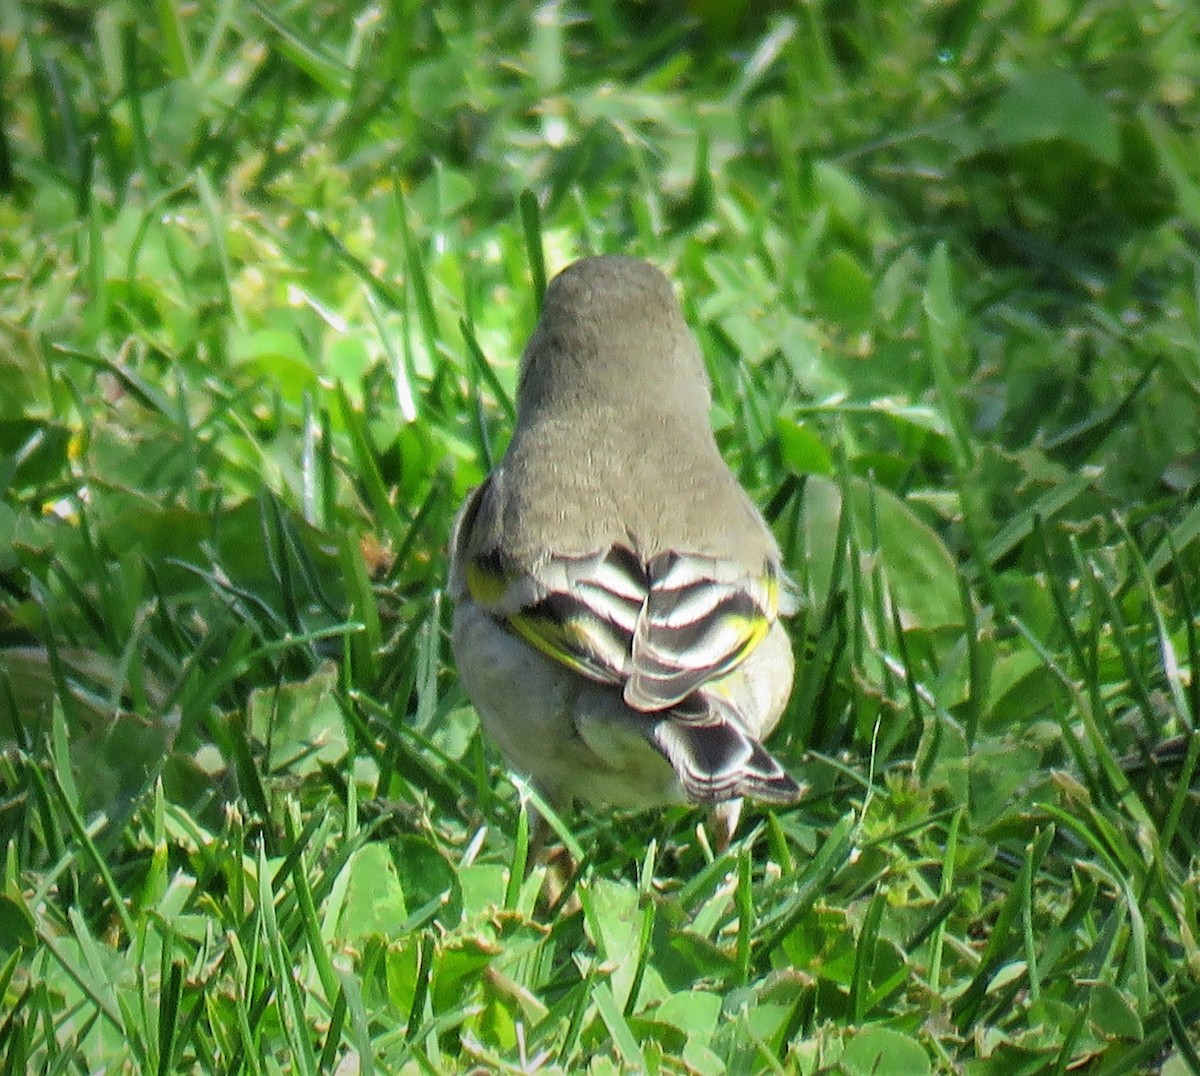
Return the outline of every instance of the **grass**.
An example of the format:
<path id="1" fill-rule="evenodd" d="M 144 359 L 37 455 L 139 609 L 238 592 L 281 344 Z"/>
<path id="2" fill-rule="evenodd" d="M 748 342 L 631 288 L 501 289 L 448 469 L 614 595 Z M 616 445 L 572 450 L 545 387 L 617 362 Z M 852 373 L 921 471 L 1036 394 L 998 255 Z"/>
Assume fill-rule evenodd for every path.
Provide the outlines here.
<path id="1" fill-rule="evenodd" d="M 21 0 L 0 10 L 0 890 L 0 1069 L 4 1072 L 579 1071 L 880 1073 L 1200 1072 L 1200 679 L 1200 297 L 1199 14 L 1186 2 L 775 5 L 533 5 L 157 2 L 150 8 Z M 732 848 L 714 857 L 684 809 L 646 817 L 583 811 L 563 821 L 582 858 L 575 913 L 538 903 L 539 872 L 523 883 L 529 800 L 483 740 L 448 659 L 444 547 L 454 511 L 504 448 L 518 358 L 546 275 L 590 251 L 638 252 L 675 279 L 715 379 L 714 427 L 727 458 L 771 518 L 806 603 L 791 623 L 798 665 L 794 697 L 772 746 L 814 791 L 794 811 L 749 813 Z"/>

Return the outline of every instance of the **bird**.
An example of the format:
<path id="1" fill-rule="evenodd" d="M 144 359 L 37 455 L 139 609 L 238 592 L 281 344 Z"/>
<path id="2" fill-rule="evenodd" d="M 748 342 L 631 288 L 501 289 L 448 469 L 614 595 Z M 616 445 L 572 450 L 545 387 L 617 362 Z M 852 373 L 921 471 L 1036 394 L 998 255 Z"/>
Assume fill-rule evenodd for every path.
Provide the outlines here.
<path id="1" fill-rule="evenodd" d="M 720 846 L 731 841 L 744 796 L 776 806 L 796 803 L 804 791 L 762 743 L 780 719 L 791 692 L 794 656 L 780 617 L 795 609 L 777 540 L 721 455 L 710 425 L 711 386 L 703 358 L 669 281 L 659 269 L 636 257 L 608 254 L 575 260 L 547 285 L 538 323 L 522 355 L 516 394 L 516 423 L 505 454 L 462 506 L 451 533 L 448 589 L 454 605 L 451 645 L 462 684 L 487 733 L 512 769 L 525 775 L 557 811 L 580 802 L 640 810 L 689 802 L 714 809 Z"/>

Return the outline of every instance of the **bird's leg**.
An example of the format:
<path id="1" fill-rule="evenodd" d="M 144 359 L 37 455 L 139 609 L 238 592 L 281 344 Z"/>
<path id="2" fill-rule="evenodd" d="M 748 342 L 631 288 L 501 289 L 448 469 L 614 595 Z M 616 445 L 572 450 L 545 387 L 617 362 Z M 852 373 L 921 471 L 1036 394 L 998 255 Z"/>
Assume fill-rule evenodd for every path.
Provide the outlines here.
<path id="1" fill-rule="evenodd" d="M 530 819 L 529 841 L 525 863 L 524 875 L 527 879 L 537 864 L 545 857 L 551 835 L 551 827 L 536 806 L 531 803 L 528 807 Z"/>
<path id="2" fill-rule="evenodd" d="M 731 843 L 739 821 L 743 803 L 743 798 L 736 798 L 713 805 L 709 810 L 705 825 L 713 852 L 717 855 L 724 853 Z"/>
<path id="3" fill-rule="evenodd" d="M 551 914 L 572 913 L 581 907 L 575 892 L 580 867 L 565 844 L 554 843 L 554 829 L 534 802 L 526 801 L 530 821 L 529 840 L 525 864 L 525 878 L 539 865 L 545 868 L 540 897 L 541 901 Z M 571 798 L 540 791 L 544 800 L 560 818 L 572 808 Z"/>

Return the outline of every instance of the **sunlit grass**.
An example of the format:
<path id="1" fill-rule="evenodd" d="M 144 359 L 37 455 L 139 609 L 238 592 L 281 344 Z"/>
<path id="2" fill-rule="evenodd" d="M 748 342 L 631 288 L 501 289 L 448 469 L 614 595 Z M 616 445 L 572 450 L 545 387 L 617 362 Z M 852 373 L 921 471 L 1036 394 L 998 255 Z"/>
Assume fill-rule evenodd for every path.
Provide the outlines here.
<path id="1" fill-rule="evenodd" d="M 1200 1072 L 1197 613 L 1200 603 L 1200 344 L 1196 61 L 1200 16 L 1181 3 L 1131 15 L 1123 4 L 806 7 L 695 4 L 687 19 L 663 6 L 245 5 L 162 1 L 144 18 L 125 6 L 25 3 L 0 9 L 0 801 L 0 1054 L 5 1072 L 505 1071 Z M 547 275 L 591 251 L 630 251 L 655 261 L 675 280 L 714 377 L 714 426 L 724 454 L 773 523 L 804 602 L 793 622 L 797 686 L 772 747 L 813 790 L 794 811 L 749 811 L 731 849 L 714 856 L 688 810 L 639 817 L 584 810 L 563 820 L 583 866 L 554 909 L 521 874 L 529 839 L 525 796 L 484 741 L 448 660 L 445 544 L 454 511 L 504 448 L 517 365 Z"/>

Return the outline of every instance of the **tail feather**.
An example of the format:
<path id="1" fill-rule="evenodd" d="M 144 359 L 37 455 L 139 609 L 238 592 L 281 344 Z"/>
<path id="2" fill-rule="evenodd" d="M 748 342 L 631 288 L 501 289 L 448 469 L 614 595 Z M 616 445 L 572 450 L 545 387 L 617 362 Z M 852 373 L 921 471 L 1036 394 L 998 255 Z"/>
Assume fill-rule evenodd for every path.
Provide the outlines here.
<path id="1" fill-rule="evenodd" d="M 674 717 L 668 710 L 652 729 L 651 740 L 674 769 L 689 799 L 699 803 L 717 803 L 744 796 L 771 803 L 790 804 L 801 798 L 803 789 L 762 745 L 743 728 L 737 717 L 717 706 L 710 700 L 707 720 L 698 720 L 693 707 L 683 716 Z"/>

